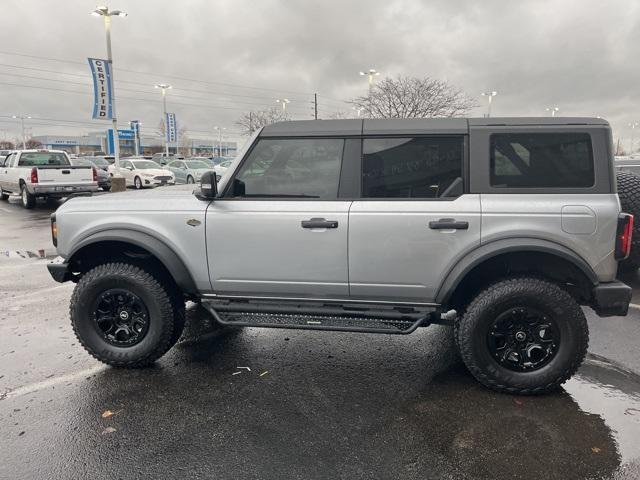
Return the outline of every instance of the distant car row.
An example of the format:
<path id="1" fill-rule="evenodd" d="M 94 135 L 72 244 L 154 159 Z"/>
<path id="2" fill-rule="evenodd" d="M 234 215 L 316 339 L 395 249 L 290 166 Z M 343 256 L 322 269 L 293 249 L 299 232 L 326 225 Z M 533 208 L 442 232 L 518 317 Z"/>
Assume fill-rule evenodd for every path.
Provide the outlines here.
<path id="1" fill-rule="evenodd" d="M 33 208 L 37 197 L 60 198 L 75 193 L 92 192 L 101 189 L 108 192 L 111 188 L 111 179 L 115 173 L 115 156 L 70 156 L 63 151 L 57 150 L 35 149 L 36 150 L 8 151 L 8 155 L 3 155 L 4 151 L 0 151 L 0 198 L 7 200 L 10 194 L 20 194 L 25 208 Z M 120 174 L 126 179 L 126 185 L 138 189 L 167 185 L 184 184 L 192 184 L 199 182 L 203 173 L 212 170 L 219 176 L 223 176 L 233 160 L 223 157 L 194 157 L 185 159 L 174 155 L 167 156 L 163 155 L 156 157 L 162 164 L 149 157 L 128 157 L 120 160 Z"/>

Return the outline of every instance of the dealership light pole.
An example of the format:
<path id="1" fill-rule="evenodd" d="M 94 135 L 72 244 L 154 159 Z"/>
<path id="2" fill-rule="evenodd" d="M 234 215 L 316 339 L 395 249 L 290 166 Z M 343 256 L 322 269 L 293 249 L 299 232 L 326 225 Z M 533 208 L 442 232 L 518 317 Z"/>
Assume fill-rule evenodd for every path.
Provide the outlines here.
<path id="1" fill-rule="evenodd" d="M 30 119 L 33 117 L 26 115 L 13 115 L 12 118 L 16 119 L 20 119 L 21 123 L 21 128 L 22 142 L 23 150 L 26 150 L 26 142 L 25 123 L 25 119 Z"/>
<path id="2" fill-rule="evenodd" d="M 114 145 L 114 155 L 115 159 L 114 163 L 115 171 L 114 177 L 121 177 L 120 170 L 120 159 L 119 138 L 117 126 L 114 71 L 113 64 L 111 42 L 111 16 L 119 16 L 123 17 L 127 16 L 126 12 L 119 10 L 111 10 L 106 6 L 98 6 L 90 15 L 103 17 L 106 36 L 107 51 L 108 61 L 111 67 L 111 85 L 112 89 L 111 93 L 112 107 L 112 122 Z M 120 190 L 120 185 L 114 185 L 114 191 Z M 121 187 L 124 191 L 124 186 Z"/>
<path id="3" fill-rule="evenodd" d="M 222 133 L 225 129 L 226 131 L 226 127 L 220 127 L 216 126 L 215 128 L 214 126 L 214 130 L 218 131 L 219 141 L 219 156 L 222 156 Z"/>
<path id="4" fill-rule="evenodd" d="M 164 135 L 165 141 L 165 153 L 167 158 L 169 157 L 168 134 L 167 116 L 166 103 L 166 91 L 172 88 L 172 86 L 168 84 L 158 84 L 154 87 L 161 90 L 162 94 L 163 108 L 163 122 L 165 129 Z"/>
<path id="5" fill-rule="evenodd" d="M 289 102 L 290 104 L 290 100 L 286 98 L 282 99 L 277 99 L 276 102 L 281 104 L 282 106 L 283 115 L 284 114 L 286 114 L 286 107 Z"/>
<path id="6" fill-rule="evenodd" d="M 628 125 L 631 129 L 631 140 L 630 155 L 634 153 L 633 152 L 635 141 L 635 128 L 639 126 L 639 122 L 635 121 L 628 124 Z"/>
<path id="7" fill-rule="evenodd" d="M 546 111 L 551 113 L 551 117 L 555 117 L 556 113 L 559 111 L 559 107 L 555 106 L 547 108 L 546 107 Z"/>
<path id="8" fill-rule="evenodd" d="M 492 101 L 494 96 L 496 96 L 498 92 L 496 91 L 491 91 L 489 92 L 484 92 L 480 95 L 487 97 L 488 99 L 488 103 L 487 118 L 491 116 Z"/>
<path id="9" fill-rule="evenodd" d="M 361 71 L 358 73 L 362 76 L 368 76 L 368 93 L 369 113 L 369 117 L 372 118 L 372 97 L 371 97 L 374 80 L 374 77 L 379 76 L 381 72 L 379 72 L 374 69 L 370 69 L 367 71 Z"/>

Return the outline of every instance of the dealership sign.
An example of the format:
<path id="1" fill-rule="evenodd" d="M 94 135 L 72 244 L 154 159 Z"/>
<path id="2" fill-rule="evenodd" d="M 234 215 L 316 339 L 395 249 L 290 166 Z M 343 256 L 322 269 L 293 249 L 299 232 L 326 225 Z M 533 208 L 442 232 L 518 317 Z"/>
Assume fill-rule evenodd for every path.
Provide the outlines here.
<path id="1" fill-rule="evenodd" d="M 111 68 L 108 60 L 89 58 L 88 59 L 92 74 L 94 87 L 94 100 L 93 119 L 111 120 L 113 117 L 113 108 L 112 93 L 113 95 Z"/>
<path id="2" fill-rule="evenodd" d="M 166 127 L 166 136 L 167 142 L 172 143 L 176 142 L 177 134 L 177 129 L 175 113 L 166 113 L 165 123 Z"/>

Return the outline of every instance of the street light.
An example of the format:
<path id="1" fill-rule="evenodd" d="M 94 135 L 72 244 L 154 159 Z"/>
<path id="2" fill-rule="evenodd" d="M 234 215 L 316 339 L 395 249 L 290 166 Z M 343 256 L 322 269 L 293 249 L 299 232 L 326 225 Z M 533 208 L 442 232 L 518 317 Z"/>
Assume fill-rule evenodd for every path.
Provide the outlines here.
<path id="1" fill-rule="evenodd" d="M 12 118 L 16 119 L 20 119 L 21 123 L 22 139 L 23 150 L 26 150 L 26 144 L 25 123 L 25 119 L 30 119 L 33 117 L 26 115 L 13 115 Z"/>
<path id="2" fill-rule="evenodd" d="M 546 108 L 546 111 L 551 113 L 551 116 L 554 117 L 555 117 L 555 115 L 559 110 L 560 109 L 556 106 L 554 106 L 552 107 Z"/>
<path id="3" fill-rule="evenodd" d="M 631 141 L 630 154 L 633 154 L 633 152 L 635 141 L 634 135 L 635 131 L 635 128 L 639 126 L 640 124 L 636 121 L 634 121 L 630 123 L 629 122 L 628 126 L 631 127 Z"/>
<path id="4" fill-rule="evenodd" d="M 484 92 L 480 95 L 488 97 L 488 106 L 487 117 L 491 117 L 492 100 L 497 94 L 499 92 L 495 91 L 490 91 L 492 92 Z"/>
<path id="5" fill-rule="evenodd" d="M 128 15 L 122 10 L 111 10 L 106 6 L 97 6 L 90 14 L 97 17 L 103 17 L 106 36 L 107 51 L 108 61 L 111 67 L 112 91 L 111 90 L 112 110 L 112 123 L 114 143 L 114 166 L 115 168 L 114 177 L 121 177 L 120 170 L 120 157 L 119 138 L 117 126 L 115 91 L 115 84 L 113 63 L 111 43 L 111 16 L 124 17 Z M 124 186 L 119 184 L 114 186 L 113 190 L 118 191 L 120 187 L 124 190 Z"/>
<path id="6" fill-rule="evenodd" d="M 283 113 L 286 113 L 286 106 L 289 102 L 290 104 L 290 100 L 286 98 L 282 99 L 278 99 L 277 98 L 276 103 L 281 103 L 282 107 Z"/>
<path id="7" fill-rule="evenodd" d="M 163 105 L 163 123 L 165 127 L 164 137 L 165 139 L 165 153 L 168 160 L 169 155 L 168 136 L 168 132 L 166 104 L 166 91 L 172 88 L 172 86 L 168 84 L 156 84 L 154 88 L 161 89 Z"/>
<path id="8" fill-rule="evenodd" d="M 368 76 L 368 92 L 369 112 L 369 116 L 372 117 L 372 98 L 371 96 L 374 78 L 375 77 L 380 75 L 380 73 L 374 69 L 370 69 L 367 71 L 361 71 L 358 73 L 362 76 Z"/>
<path id="9" fill-rule="evenodd" d="M 355 106 L 351 108 L 357 113 L 357 117 L 360 118 L 363 108 L 361 107 L 355 107 Z"/>
<path id="10" fill-rule="evenodd" d="M 219 148 L 218 146 L 219 152 L 219 156 L 222 156 L 222 140 L 223 136 L 222 132 L 227 129 L 225 128 L 227 127 L 220 127 L 216 126 L 215 128 L 214 126 L 214 130 L 218 131 L 219 139 Z"/>

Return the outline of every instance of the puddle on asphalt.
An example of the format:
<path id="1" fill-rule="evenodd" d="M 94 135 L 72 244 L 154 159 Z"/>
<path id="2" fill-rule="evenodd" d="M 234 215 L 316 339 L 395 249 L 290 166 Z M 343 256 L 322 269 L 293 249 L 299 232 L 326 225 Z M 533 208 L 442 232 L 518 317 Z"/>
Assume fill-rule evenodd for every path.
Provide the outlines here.
<path id="1" fill-rule="evenodd" d="M 611 430 L 622 462 L 626 462 L 640 458 L 640 376 L 617 365 L 600 356 L 590 355 L 578 374 L 563 386 L 565 391 L 570 394 L 582 411 L 600 416 Z"/>

